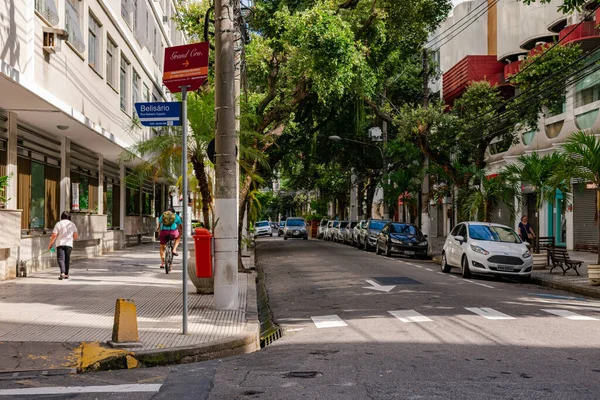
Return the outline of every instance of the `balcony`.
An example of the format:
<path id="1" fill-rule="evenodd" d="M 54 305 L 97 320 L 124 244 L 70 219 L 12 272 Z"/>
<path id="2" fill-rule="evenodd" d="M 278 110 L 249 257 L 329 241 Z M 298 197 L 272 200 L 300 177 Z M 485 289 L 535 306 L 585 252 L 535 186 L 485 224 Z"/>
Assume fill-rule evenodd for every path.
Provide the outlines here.
<path id="1" fill-rule="evenodd" d="M 508 80 L 510 76 L 515 75 L 520 69 L 521 65 L 523 61 L 522 60 L 518 60 L 505 65 L 504 68 L 504 76 L 505 80 Z"/>
<path id="2" fill-rule="evenodd" d="M 443 75 L 443 94 L 444 100 L 447 104 L 452 105 L 455 99 L 461 96 L 471 82 L 483 81 L 487 81 L 492 85 L 504 84 L 504 70 L 505 64 L 498 61 L 495 55 L 476 56 L 472 56 L 467 56 L 460 61 Z"/>
<path id="3" fill-rule="evenodd" d="M 562 44 L 582 42 L 585 41 L 591 41 L 591 40 L 600 42 L 600 30 L 596 26 L 596 21 L 586 21 L 578 25 L 571 25 L 564 28 L 559 34 L 559 40 Z"/>

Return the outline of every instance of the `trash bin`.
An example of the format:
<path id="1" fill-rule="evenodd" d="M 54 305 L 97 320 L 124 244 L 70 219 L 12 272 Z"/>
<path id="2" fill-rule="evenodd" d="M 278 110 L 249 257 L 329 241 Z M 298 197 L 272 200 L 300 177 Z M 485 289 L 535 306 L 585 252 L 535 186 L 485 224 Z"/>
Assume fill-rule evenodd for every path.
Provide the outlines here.
<path id="1" fill-rule="evenodd" d="M 196 276 L 199 278 L 212 278 L 212 252 L 211 248 L 212 240 L 212 235 L 208 229 L 202 228 L 195 228 L 196 235 L 193 235 L 195 249 L 196 267 Z"/>

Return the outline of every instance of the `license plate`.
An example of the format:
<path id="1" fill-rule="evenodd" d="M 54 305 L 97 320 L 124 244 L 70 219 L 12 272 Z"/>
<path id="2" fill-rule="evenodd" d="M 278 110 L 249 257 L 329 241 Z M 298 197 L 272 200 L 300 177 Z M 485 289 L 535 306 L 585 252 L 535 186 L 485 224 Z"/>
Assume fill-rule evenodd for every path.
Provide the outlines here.
<path id="1" fill-rule="evenodd" d="M 293 233 L 294 235 L 298 235 L 300 233 L 298 231 L 294 231 Z"/>
<path id="2" fill-rule="evenodd" d="M 500 271 L 510 271 L 512 272 L 514 268 L 511 266 L 502 265 L 498 265 L 497 269 Z"/>
<path id="3" fill-rule="evenodd" d="M 415 255 L 415 252 L 413 251 L 406 251 L 405 249 L 404 254 L 407 255 Z"/>

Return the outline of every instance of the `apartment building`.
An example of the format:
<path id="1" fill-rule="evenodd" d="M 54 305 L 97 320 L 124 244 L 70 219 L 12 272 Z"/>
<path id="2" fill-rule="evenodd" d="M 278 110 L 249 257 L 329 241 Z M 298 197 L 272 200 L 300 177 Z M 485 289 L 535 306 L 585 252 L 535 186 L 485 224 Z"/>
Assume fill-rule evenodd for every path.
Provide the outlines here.
<path id="1" fill-rule="evenodd" d="M 534 3 L 528 6 L 517 0 L 473 0 L 462 2 L 455 7 L 452 14 L 432 37 L 429 45 L 442 71 L 441 80 L 432 84 L 432 90 L 439 91 L 441 98 L 449 105 L 463 93 L 470 82 L 484 80 L 501 86 L 509 98 L 514 92 L 514 88 L 507 84 L 507 77 L 518 72 L 522 63 L 527 57 L 556 42 L 562 45 L 577 43 L 588 53 L 600 48 L 600 11 L 592 1 L 581 11 L 566 16 L 557 9 L 563 0 L 554 0 L 548 4 Z M 593 72 L 569 88 L 562 109 L 548 111 L 540 118 L 537 129 L 519 133 L 519 143 L 510 147 L 500 142 L 493 143 L 488 150 L 487 158 L 489 173 L 493 174 L 522 154 L 537 152 L 543 155 L 552 152 L 569 138 L 572 133 L 581 130 L 596 132 L 600 126 L 598 115 L 600 108 L 600 72 Z M 595 189 L 589 185 L 581 183 L 575 185 L 570 202 L 563 193 L 557 193 L 553 204 L 546 203 L 538 215 L 530 188 L 524 184 L 521 212 L 528 215 L 534 225 L 540 225 L 540 236 L 554 236 L 557 244 L 568 249 L 587 249 L 597 244 L 597 230 L 594 224 L 595 206 Z M 448 218 L 449 204 L 435 205 L 431 209 L 433 235 L 447 235 L 451 224 Z M 496 222 L 510 224 L 510 218 L 507 209 L 500 209 L 495 217 Z"/>
<path id="2" fill-rule="evenodd" d="M 0 240 L 0 280 L 12 278 L 19 272 L 19 263 L 24 261 L 29 272 L 51 266 L 50 254 L 44 254 L 52 228 L 63 210 L 71 210 L 81 236 L 74 249 L 76 256 L 96 255 L 140 241 L 142 236 L 151 234 L 156 228 L 156 215 L 169 201 L 168 187 L 157 181 L 136 182 L 127 178 L 129 165 L 119 162 L 122 151 L 140 140 L 155 134 L 151 129 L 139 127 L 136 121 L 134 103 L 141 101 L 168 101 L 171 97 L 162 82 L 164 48 L 185 43 L 184 35 L 176 29 L 173 19 L 176 3 L 170 0 L 0 0 L 0 176 L 9 175 L 9 182 L 4 193 L 8 199 L 0 213 L 0 221 L 6 232 Z"/>

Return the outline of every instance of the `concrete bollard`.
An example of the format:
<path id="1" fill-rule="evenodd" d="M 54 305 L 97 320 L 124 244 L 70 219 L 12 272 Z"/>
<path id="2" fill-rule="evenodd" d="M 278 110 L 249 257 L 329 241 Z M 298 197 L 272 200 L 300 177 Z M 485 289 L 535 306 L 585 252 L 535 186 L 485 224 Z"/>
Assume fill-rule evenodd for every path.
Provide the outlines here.
<path id="1" fill-rule="evenodd" d="M 112 340 L 107 343 L 112 347 L 143 347 L 139 340 L 136 308 L 133 299 L 117 299 L 116 302 L 112 339 Z"/>

